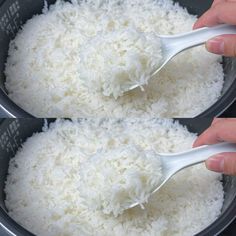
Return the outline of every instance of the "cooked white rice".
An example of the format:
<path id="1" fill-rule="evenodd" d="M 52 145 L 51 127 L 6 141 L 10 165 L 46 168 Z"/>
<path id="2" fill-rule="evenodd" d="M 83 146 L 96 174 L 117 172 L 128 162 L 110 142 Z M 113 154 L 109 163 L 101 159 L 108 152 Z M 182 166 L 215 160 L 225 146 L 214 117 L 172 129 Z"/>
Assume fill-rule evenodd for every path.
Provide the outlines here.
<path id="1" fill-rule="evenodd" d="M 89 90 L 101 92 L 106 96 L 112 96 L 116 99 L 125 94 L 123 93 L 129 91 L 132 86 L 138 85 L 142 86 L 147 84 L 151 76 L 155 69 L 159 68 L 162 61 L 162 57 L 161 40 L 153 33 L 142 33 L 132 28 L 119 31 L 113 31 L 106 34 L 100 33 L 87 44 L 81 51 L 80 56 L 79 71 L 80 77 Z"/>
<path id="2" fill-rule="evenodd" d="M 122 215 L 116 217 L 104 214 L 101 210 L 93 211 L 88 208 L 80 194 L 81 190 L 77 187 L 80 179 L 79 169 L 88 159 L 92 155 L 96 153 L 99 149 L 112 150 L 123 145 L 137 145 L 146 150 L 152 149 L 158 152 L 176 152 L 185 150 L 191 147 L 196 135 L 190 133 L 180 125 L 169 120 L 128 120 L 85 120 L 80 122 L 58 121 L 51 125 L 49 129 L 45 127 L 43 132 L 35 134 L 25 142 L 9 165 L 9 174 L 7 178 L 5 190 L 6 196 L 6 206 L 9 211 L 9 215 L 20 224 L 37 235 L 50 236 L 61 236 L 96 235 L 100 236 L 113 235 L 157 235 L 170 236 L 174 235 L 187 236 L 197 233 L 213 222 L 220 214 L 223 201 L 223 189 L 220 181 L 221 175 L 209 171 L 201 164 L 182 171 L 175 176 L 155 194 L 151 197 L 144 210 L 139 207 L 125 211 Z"/>
<path id="3" fill-rule="evenodd" d="M 44 117 L 108 117 L 151 117 L 172 117 L 195 116 L 210 107 L 220 96 L 223 84 L 223 69 L 218 61 L 220 57 L 208 53 L 204 47 L 199 47 L 181 54 L 174 59 L 144 88 L 144 93 L 139 88 L 117 99 L 104 96 L 101 91 L 96 92 L 92 91 L 86 86 L 87 82 L 82 79 L 80 74 L 83 70 L 79 70 L 81 56 L 91 40 L 95 40 L 98 52 L 102 49 L 104 45 L 98 45 L 97 36 L 110 34 L 130 29 L 135 29 L 141 32 L 163 34 L 174 34 L 191 30 L 196 17 L 189 15 L 186 10 L 168 0 L 83 0 L 81 4 L 74 0 L 73 3 L 59 1 L 49 10 L 45 9 L 43 14 L 35 16 L 25 24 L 14 40 L 10 43 L 9 55 L 6 65 L 6 85 L 10 98 L 27 111 L 37 116 Z M 102 63 L 98 60 L 98 66 Z M 96 66 L 94 70 L 99 70 Z M 92 74 L 90 70 L 86 72 Z M 143 50 L 143 44 L 140 49 Z"/>
<path id="4" fill-rule="evenodd" d="M 100 150 L 84 164 L 81 167 L 79 172 L 80 176 L 79 187 L 81 196 L 83 197 L 88 207 L 93 210 L 102 210 L 106 215 L 111 213 L 117 216 L 121 214 L 133 204 L 138 203 L 142 206 L 148 199 L 153 191 L 158 186 L 162 179 L 162 173 L 161 160 L 155 151 L 149 150 L 144 151 L 140 147 L 131 145 L 125 145 L 108 151 L 104 150 Z"/>

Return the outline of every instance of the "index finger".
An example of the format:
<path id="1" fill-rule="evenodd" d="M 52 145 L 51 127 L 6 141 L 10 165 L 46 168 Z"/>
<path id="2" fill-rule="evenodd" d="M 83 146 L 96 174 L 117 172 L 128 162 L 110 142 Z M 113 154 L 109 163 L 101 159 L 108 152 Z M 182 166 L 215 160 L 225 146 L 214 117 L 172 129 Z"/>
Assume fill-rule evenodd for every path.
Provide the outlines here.
<path id="1" fill-rule="evenodd" d="M 202 134 L 197 138 L 193 145 L 193 147 L 196 147 L 204 145 L 208 145 L 218 143 L 224 141 L 235 143 L 236 143 L 236 118 L 231 118 L 233 119 L 226 119 L 220 120 L 217 122 L 211 125 L 211 127 L 209 128 Z"/>
<path id="2" fill-rule="evenodd" d="M 225 120 L 227 120 L 227 118 L 214 118 L 211 125 L 213 125 L 217 123 L 218 122 Z"/>
<path id="3" fill-rule="evenodd" d="M 224 0 L 214 0 L 214 2 L 213 2 L 211 7 L 213 7 L 218 4 L 226 1 Z"/>
<path id="4" fill-rule="evenodd" d="M 209 27 L 219 24 L 223 23 L 232 24 L 232 25 L 236 24 L 236 18 L 235 14 L 236 10 L 236 1 L 231 1 L 233 0 L 225 2 L 219 3 L 219 2 L 216 4 L 205 13 L 204 13 L 202 17 L 200 17 L 198 21 L 195 23 L 193 28 L 195 29 L 206 26 Z"/>
<path id="5" fill-rule="evenodd" d="M 218 4 L 228 2 L 236 2 L 236 0 L 214 0 L 213 5 L 212 3 L 212 7 L 213 7 Z"/>

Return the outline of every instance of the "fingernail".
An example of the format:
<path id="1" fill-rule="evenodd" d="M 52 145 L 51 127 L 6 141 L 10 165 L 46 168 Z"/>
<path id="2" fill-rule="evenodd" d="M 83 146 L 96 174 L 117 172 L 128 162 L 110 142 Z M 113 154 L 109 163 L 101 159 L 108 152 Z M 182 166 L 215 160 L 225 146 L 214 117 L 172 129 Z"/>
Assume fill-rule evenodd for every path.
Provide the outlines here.
<path id="1" fill-rule="evenodd" d="M 206 46 L 207 50 L 213 53 L 223 55 L 224 53 L 224 44 L 225 44 L 223 39 L 220 37 L 216 37 L 212 39 L 211 38 L 208 42 L 207 40 Z"/>
<path id="2" fill-rule="evenodd" d="M 209 158 L 206 162 L 206 167 L 210 170 L 221 173 L 223 173 L 224 169 L 224 157 L 221 155 L 215 155 L 217 156 L 213 156 Z"/>

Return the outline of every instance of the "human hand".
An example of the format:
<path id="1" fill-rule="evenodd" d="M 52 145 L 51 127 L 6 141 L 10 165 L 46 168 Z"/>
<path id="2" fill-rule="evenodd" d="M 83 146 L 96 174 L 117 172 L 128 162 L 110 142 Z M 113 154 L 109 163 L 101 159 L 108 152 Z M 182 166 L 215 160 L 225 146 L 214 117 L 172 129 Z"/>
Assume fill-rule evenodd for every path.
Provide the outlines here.
<path id="1" fill-rule="evenodd" d="M 224 23 L 234 25 L 236 25 L 236 0 L 214 0 L 214 1 L 210 9 L 198 19 L 193 28 L 195 29 L 207 26 L 208 27 Z M 222 35 L 209 40 L 206 44 L 206 46 L 207 50 L 213 53 L 231 57 L 236 57 L 236 35 Z"/>
<path id="2" fill-rule="evenodd" d="M 211 126 L 202 134 L 198 137 L 193 146 L 196 147 L 204 145 L 208 145 L 218 143 L 224 141 L 230 142 L 232 143 L 236 143 L 236 118 L 232 118 L 234 119 L 214 119 Z M 224 173 L 230 175 L 236 175 L 236 152 L 234 153 L 221 153 L 215 156 L 211 157 L 205 162 L 208 169 L 217 172 Z"/>

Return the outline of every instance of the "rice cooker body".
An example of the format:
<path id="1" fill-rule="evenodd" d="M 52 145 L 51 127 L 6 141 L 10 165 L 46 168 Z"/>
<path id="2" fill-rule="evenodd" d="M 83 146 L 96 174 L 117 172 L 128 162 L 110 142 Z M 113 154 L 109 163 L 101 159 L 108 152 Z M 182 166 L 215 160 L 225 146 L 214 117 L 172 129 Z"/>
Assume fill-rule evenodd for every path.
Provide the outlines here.
<path id="1" fill-rule="evenodd" d="M 6 235 L 25 236 L 34 236 L 32 234 L 19 225 L 7 215 L 7 210 L 4 203 L 5 196 L 4 193 L 4 188 L 10 159 L 14 156 L 17 150 L 26 139 L 36 132 L 41 131 L 44 124 L 44 119 L 6 119 L 4 120 L 0 120 L 0 189 L 0 235 L 6 236 L 2 233 L 6 231 Z M 222 210 L 222 213 L 218 219 L 212 224 L 207 228 L 198 234 L 198 236 L 203 236 L 216 235 L 223 231 L 234 219 L 236 215 L 236 177 L 224 176 L 222 181 L 224 186 L 225 198 Z M 190 119 L 179 119 L 180 123 L 187 126 L 190 131 L 196 133 L 200 133 L 204 131 L 210 124 L 211 120 L 207 119 L 197 120 L 197 121 Z M 48 122 L 54 121 L 54 119 L 49 119 Z"/>
<path id="2" fill-rule="evenodd" d="M 31 115 L 22 109 L 18 106 L 7 96 L 7 92 L 3 82 L 5 82 L 4 71 L 5 63 L 7 58 L 9 45 L 10 41 L 14 38 L 16 34 L 22 25 L 35 14 L 40 14 L 44 6 L 44 0 L 27 0 L 23 1 L 17 0 L 0 0 L 0 43 L 1 47 L 0 54 L 0 117 L 33 117 Z M 223 62 L 225 73 L 225 81 L 223 90 L 222 95 L 217 102 L 213 105 L 206 111 L 199 115 L 199 117 L 209 117 L 217 116 L 223 113 L 234 101 L 236 97 L 236 59 L 229 58 L 225 58 Z M 173 0 L 181 5 L 181 6 L 186 7 L 191 14 L 200 15 L 204 12 L 210 7 L 212 0 L 201 0 L 197 1 L 185 0 Z M 46 1 L 49 5 L 56 2 L 56 0 L 48 0 Z"/>

